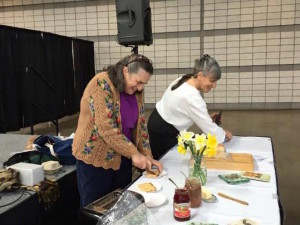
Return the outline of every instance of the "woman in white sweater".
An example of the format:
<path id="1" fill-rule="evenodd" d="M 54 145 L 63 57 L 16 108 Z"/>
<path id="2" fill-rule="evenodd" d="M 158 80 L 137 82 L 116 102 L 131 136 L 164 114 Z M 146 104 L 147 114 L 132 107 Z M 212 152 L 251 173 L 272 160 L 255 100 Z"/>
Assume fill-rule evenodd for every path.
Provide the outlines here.
<path id="1" fill-rule="evenodd" d="M 161 158 L 168 150 L 177 144 L 177 136 L 181 130 L 187 130 L 195 123 L 205 134 L 210 133 L 216 136 L 219 143 L 221 143 L 232 138 L 232 134 L 228 131 L 223 129 L 214 122 L 218 114 L 214 113 L 210 116 L 208 112 L 206 104 L 199 91 L 206 93 L 217 86 L 217 82 L 221 77 L 221 70 L 217 61 L 213 58 L 206 54 L 199 59 L 195 60 L 194 72 L 191 74 L 187 74 L 179 78 L 172 82 L 165 92 L 160 101 L 156 103 L 156 107 L 149 117 L 148 124 L 148 129 L 153 157 L 157 159 Z"/>

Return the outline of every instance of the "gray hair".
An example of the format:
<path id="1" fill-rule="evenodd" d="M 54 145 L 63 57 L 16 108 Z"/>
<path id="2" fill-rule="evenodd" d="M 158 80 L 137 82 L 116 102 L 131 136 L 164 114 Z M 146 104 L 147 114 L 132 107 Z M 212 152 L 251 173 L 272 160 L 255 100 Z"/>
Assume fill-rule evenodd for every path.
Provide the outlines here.
<path id="1" fill-rule="evenodd" d="M 204 54 L 200 59 L 196 59 L 195 62 L 194 69 L 193 73 L 182 76 L 180 80 L 175 84 L 171 87 L 171 89 L 172 91 L 176 89 L 192 77 L 196 78 L 197 77 L 199 72 L 203 72 L 201 73 L 205 76 L 212 75 L 215 80 L 219 80 L 221 77 L 221 70 L 219 65 L 217 61 L 212 57 L 207 54 Z"/>
<path id="2" fill-rule="evenodd" d="M 153 70 L 152 61 L 150 60 L 146 57 L 142 55 L 138 54 L 133 54 L 125 57 L 118 61 L 115 65 L 111 65 L 106 68 L 103 69 L 106 70 L 108 74 L 110 79 L 119 92 L 123 92 L 125 89 L 125 79 L 123 73 L 123 67 L 126 66 L 128 67 L 128 72 L 131 73 L 135 73 L 141 68 L 143 69 L 151 75 L 153 74 Z"/>
<path id="3" fill-rule="evenodd" d="M 204 54 L 200 59 L 196 59 L 195 61 L 194 70 L 194 75 L 199 74 L 197 73 L 202 72 L 204 76 L 211 75 L 212 75 L 215 80 L 219 80 L 221 77 L 221 70 L 219 65 L 217 61 L 212 57 L 207 54 Z"/>

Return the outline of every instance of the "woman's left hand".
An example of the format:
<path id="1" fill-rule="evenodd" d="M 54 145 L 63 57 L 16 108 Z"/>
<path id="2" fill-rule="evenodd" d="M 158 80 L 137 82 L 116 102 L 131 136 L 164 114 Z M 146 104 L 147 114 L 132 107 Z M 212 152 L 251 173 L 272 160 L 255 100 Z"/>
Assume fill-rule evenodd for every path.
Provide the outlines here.
<path id="1" fill-rule="evenodd" d="M 160 162 L 156 160 L 155 160 L 149 156 L 146 157 L 149 157 L 151 160 L 152 165 L 154 165 L 158 167 L 159 172 L 162 172 L 163 170 L 163 164 Z"/>

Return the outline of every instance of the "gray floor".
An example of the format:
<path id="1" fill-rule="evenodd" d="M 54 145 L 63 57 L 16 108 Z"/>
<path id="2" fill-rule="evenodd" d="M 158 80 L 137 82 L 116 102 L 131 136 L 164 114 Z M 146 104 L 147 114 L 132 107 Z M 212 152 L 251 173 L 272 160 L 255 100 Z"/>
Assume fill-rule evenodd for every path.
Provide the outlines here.
<path id="1" fill-rule="evenodd" d="M 279 185 L 280 196 L 286 215 L 285 225 L 293 225 L 300 224 L 300 215 L 297 211 L 300 201 L 299 191 L 300 187 L 300 152 L 299 154 L 300 148 L 300 110 L 283 110 L 279 111 L 223 111 L 223 127 L 231 131 L 234 135 L 249 136 L 268 136 L 272 138 L 276 159 L 277 170 Z M 77 113 L 76 115 L 65 117 L 59 121 L 61 135 L 67 136 L 76 130 L 78 115 Z M 43 134 L 50 133 L 54 134 L 55 130 L 54 126 L 48 123 L 35 125 L 35 130 L 36 134 Z M 9 133 L 30 134 L 30 130 L 28 127 L 17 132 L 11 132 Z M 190 129 L 196 132 L 199 131 L 195 126 Z M 149 111 L 147 111 L 147 115 L 149 115 Z"/>

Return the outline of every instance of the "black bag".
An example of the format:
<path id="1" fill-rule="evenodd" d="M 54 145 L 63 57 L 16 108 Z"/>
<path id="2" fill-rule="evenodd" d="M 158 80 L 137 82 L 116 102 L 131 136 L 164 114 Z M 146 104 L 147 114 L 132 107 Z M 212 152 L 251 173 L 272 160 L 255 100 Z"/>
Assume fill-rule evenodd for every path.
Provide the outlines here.
<path id="1" fill-rule="evenodd" d="M 3 167 L 5 167 L 13 165 L 17 163 L 22 162 L 37 164 L 42 164 L 43 162 L 50 161 L 59 161 L 59 159 L 58 158 L 48 154 L 40 152 L 41 151 L 26 151 L 18 153 L 17 153 L 12 156 L 6 161 L 3 163 Z"/>

